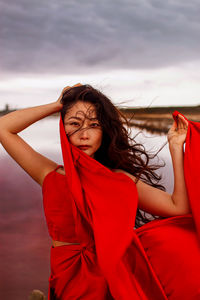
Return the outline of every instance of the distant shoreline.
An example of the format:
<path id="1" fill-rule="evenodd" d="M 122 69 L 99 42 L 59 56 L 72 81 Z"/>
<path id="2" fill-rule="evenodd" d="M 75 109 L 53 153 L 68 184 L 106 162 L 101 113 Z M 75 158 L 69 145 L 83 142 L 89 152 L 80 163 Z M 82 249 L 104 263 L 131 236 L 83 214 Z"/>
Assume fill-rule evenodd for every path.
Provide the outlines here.
<path id="1" fill-rule="evenodd" d="M 187 118 L 191 121 L 200 122 L 200 105 L 198 106 L 187 106 L 179 107 L 181 106 L 159 107 L 137 108 L 119 108 L 122 113 L 126 116 L 129 121 L 129 126 L 138 128 L 142 130 L 144 129 L 152 133 L 161 134 L 166 134 L 168 131 L 173 121 L 172 114 L 175 110 L 181 113 Z M 10 110 L 7 104 L 5 109 L 0 111 L 0 117 L 6 114 L 17 110 Z M 47 117 L 50 118 L 59 116 L 60 112 L 58 112 Z"/>
<path id="2" fill-rule="evenodd" d="M 200 105 L 196 106 L 179 106 L 159 107 L 149 107 L 131 108 L 133 107 L 127 108 L 120 108 L 119 106 L 120 111 L 121 111 L 127 115 L 131 114 L 135 113 L 134 114 L 142 116 L 145 115 L 152 115 L 150 114 L 158 115 L 162 114 L 166 115 L 171 114 L 176 110 L 184 114 L 195 115 L 197 114 L 200 115 Z M 16 111 L 16 109 L 10 109 L 8 104 L 7 103 L 4 110 L 0 110 L 0 115 L 3 115 L 13 111 Z M 55 115 L 58 115 L 60 113 L 55 113 Z"/>

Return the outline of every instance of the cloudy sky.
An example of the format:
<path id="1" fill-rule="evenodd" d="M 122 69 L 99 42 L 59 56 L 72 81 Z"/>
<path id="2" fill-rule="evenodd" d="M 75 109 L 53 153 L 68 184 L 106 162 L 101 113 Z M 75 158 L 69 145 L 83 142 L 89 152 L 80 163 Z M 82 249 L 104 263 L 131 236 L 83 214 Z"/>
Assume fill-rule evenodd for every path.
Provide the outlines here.
<path id="1" fill-rule="evenodd" d="M 79 83 L 88 83 L 99 89 L 111 98 L 115 104 L 123 103 L 127 106 L 190 105 L 200 105 L 200 0 L 194 0 L 92 0 L 8 0 L 0 0 L 0 110 L 7 103 L 13 108 L 26 107 L 48 103 L 57 99 L 64 86 Z"/>

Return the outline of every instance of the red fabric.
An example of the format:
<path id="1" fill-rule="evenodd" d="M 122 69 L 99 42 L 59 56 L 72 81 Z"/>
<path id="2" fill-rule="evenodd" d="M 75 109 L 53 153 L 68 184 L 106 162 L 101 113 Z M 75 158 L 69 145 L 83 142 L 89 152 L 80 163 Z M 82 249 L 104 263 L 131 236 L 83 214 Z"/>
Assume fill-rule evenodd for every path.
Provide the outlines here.
<path id="1" fill-rule="evenodd" d="M 55 171 L 61 166 L 59 165 L 56 169 L 51 172 L 47 174 L 43 182 L 42 190 L 43 194 L 43 203 L 44 211 L 48 228 L 49 234 L 53 240 L 61 241 L 65 242 L 78 243 L 77 237 L 75 231 L 75 223 L 72 210 L 72 200 L 69 195 L 66 197 L 68 190 L 67 191 L 65 176 Z"/>
<path id="2" fill-rule="evenodd" d="M 200 242 L 200 220 L 199 216 L 200 210 L 200 200 L 199 196 L 200 176 L 199 168 L 200 166 L 200 157 L 199 153 L 200 145 L 200 123 L 188 121 L 186 117 L 182 115 L 189 123 L 188 132 L 187 132 L 185 152 L 184 163 L 184 171 L 187 189 L 191 207 L 192 213 L 195 223 L 198 234 L 199 240 Z M 173 115 L 175 121 L 179 112 L 175 111 Z"/>
<path id="3" fill-rule="evenodd" d="M 165 292 L 168 299 L 173 300 L 195 300 L 200 299 L 200 249 L 198 243 L 197 236 L 194 223 L 191 215 L 186 215 L 184 216 L 179 216 L 168 218 L 163 220 L 153 221 L 137 229 L 136 232 L 143 246 L 149 260 Z"/>
<path id="4" fill-rule="evenodd" d="M 66 197 L 71 197 L 77 239 L 82 244 L 51 248 L 51 268 L 49 299 L 98 299 L 132 299 L 136 300 L 185 299 L 200 299 L 200 278 L 199 271 L 200 252 L 197 241 L 197 237 L 191 216 L 185 216 L 169 218 L 165 220 L 153 221 L 138 230 L 134 230 L 135 217 L 138 202 L 136 185 L 126 174 L 113 172 L 68 142 L 61 118 L 60 120 L 60 129 L 61 143 L 66 176 Z M 183 271 L 196 276 L 192 279 L 182 275 Z M 191 281 L 192 287 L 184 292 L 185 286 Z M 176 260 L 183 269 L 177 270 Z M 174 279 L 174 271 L 177 271 L 178 277 Z M 187 174 L 187 166 L 185 169 Z"/>

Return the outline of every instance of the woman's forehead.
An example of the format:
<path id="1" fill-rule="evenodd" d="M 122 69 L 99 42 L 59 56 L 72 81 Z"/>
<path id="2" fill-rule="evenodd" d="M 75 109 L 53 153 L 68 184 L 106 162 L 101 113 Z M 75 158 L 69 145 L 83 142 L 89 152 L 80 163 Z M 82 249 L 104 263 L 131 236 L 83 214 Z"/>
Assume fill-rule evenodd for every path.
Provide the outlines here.
<path id="1" fill-rule="evenodd" d="M 73 105 L 67 112 L 65 116 L 67 119 L 74 116 L 78 116 L 84 118 L 82 117 L 92 118 L 96 118 L 96 109 L 94 105 L 88 102 L 85 102 L 79 101 Z"/>

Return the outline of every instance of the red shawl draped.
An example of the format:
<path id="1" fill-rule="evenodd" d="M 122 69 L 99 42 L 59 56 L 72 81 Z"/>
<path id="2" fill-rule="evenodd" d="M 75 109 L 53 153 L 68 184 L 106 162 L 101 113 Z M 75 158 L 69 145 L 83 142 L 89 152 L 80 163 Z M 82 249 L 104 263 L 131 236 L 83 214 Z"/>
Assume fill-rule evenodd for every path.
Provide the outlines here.
<path id="1" fill-rule="evenodd" d="M 66 184 L 73 199 L 73 212 L 76 225 L 76 233 L 80 241 L 80 245 L 65 246 L 52 249 L 51 258 L 53 269 L 50 279 L 50 283 L 55 295 L 48 299 L 93 299 L 100 300 L 105 299 L 130 300 L 159 300 L 168 299 L 166 294 L 149 260 L 140 240 L 135 232 L 134 228 L 138 199 L 136 185 L 127 175 L 113 172 L 71 144 L 69 142 L 64 130 L 62 119 L 60 117 L 60 133 L 63 158 L 66 175 Z M 197 213 L 200 209 L 198 200 L 197 189 L 200 182 L 197 166 L 199 159 L 197 155 L 199 140 L 200 124 L 190 122 L 187 138 L 185 157 L 185 176 L 194 219 L 198 230 L 200 230 L 200 224 Z M 177 111 L 173 117 L 176 118 Z M 83 275 L 79 277 L 78 272 Z"/>
<path id="2" fill-rule="evenodd" d="M 191 121 L 188 121 L 186 117 L 182 115 L 189 123 L 188 132 L 187 132 L 185 152 L 184 159 L 184 172 L 187 190 L 191 208 L 193 217 L 196 227 L 199 239 L 200 241 L 200 220 L 199 216 L 200 210 L 200 197 L 199 193 L 200 181 L 200 174 L 199 170 L 200 164 L 200 156 L 199 152 L 200 144 L 200 123 L 195 122 Z M 173 115 L 175 121 L 178 116 L 179 112 L 175 111 Z"/>

